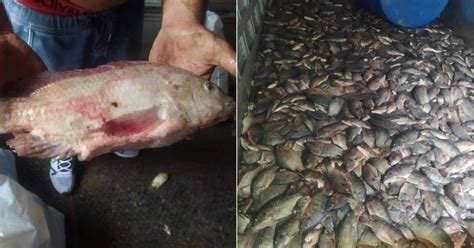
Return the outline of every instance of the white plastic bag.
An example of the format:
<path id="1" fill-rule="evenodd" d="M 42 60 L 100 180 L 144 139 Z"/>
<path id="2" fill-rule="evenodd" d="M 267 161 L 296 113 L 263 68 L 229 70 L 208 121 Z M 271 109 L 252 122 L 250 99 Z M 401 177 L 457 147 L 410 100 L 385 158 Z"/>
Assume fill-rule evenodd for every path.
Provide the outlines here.
<path id="1" fill-rule="evenodd" d="M 43 203 L 40 198 L 25 189 L 11 178 L 3 174 L 0 174 L 0 248 L 65 248 L 64 217 L 61 213 Z M 12 171 L 15 165 L 10 153 L 0 149 L 0 166 L 3 172 Z"/>

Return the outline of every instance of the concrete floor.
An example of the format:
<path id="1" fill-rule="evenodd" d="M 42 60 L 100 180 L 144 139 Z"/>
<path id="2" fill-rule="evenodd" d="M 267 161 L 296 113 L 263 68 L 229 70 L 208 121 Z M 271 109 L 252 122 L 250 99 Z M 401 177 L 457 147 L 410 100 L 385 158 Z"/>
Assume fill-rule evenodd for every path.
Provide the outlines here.
<path id="1" fill-rule="evenodd" d="M 67 241 L 68 247 L 182 247 L 231 247 L 235 245 L 235 139 L 232 135 L 233 124 L 227 124 L 203 130 L 190 141 L 185 141 L 169 147 L 141 151 L 139 157 L 132 159 L 120 158 L 112 154 L 105 155 L 88 162 L 81 163 L 79 167 L 77 185 L 72 195 L 60 195 L 55 192 L 49 180 L 47 161 L 19 158 L 17 165 L 19 181 L 24 187 L 40 196 L 45 202 L 65 214 Z M 154 177 L 161 172 L 168 173 L 169 179 L 160 189 L 153 189 L 149 186 Z M 169 226 L 170 236 L 165 231 L 165 226 Z"/>

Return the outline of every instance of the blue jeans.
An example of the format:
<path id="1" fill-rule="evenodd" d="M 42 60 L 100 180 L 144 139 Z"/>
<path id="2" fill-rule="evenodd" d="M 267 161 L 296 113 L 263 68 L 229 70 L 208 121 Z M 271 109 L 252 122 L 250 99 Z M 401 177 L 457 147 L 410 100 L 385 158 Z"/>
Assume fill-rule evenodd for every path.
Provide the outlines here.
<path id="1" fill-rule="evenodd" d="M 4 0 L 4 5 L 12 26 L 12 30 L 34 50 L 41 58 L 50 71 L 61 71 L 93 67 L 113 61 L 129 59 L 138 59 L 141 41 L 141 34 L 143 19 L 144 0 L 130 0 L 125 4 L 108 11 L 99 13 L 75 16 L 59 16 L 42 13 L 24 6 L 14 0 Z"/>

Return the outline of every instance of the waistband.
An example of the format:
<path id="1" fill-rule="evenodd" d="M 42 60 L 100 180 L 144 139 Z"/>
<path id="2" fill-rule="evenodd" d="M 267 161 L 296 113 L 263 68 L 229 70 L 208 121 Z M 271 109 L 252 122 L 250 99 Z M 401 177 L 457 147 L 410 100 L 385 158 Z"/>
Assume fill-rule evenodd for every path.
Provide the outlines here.
<path id="1" fill-rule="evenodd" d="M 79 6 L 73 4 L 65 0 L 16 0 L 21 4 L 37 11 L 42 12 L 47 14 L 58 15 L 64 15 L 68 16 L 75 15 L 82 15 L 91 12 L 86 9 Z"/>
<path id="2" fill-rule="evenodd" d="M 82 30 L 91 27 L 95 23 L 115 18 L 126 10 L 126 4 L 123 6 L 119 6 L 110 10 L 98 13 L 90 13 L 82 15 L 75 15 L 69 16 L 48 14 L 35 10 L 23 5 L 15 0 L 3 0 L 3 3 L 10 21 L 20 24 L 29 25 L 38 28 L 53 29 L 57 31 L 67 31 Z"/>

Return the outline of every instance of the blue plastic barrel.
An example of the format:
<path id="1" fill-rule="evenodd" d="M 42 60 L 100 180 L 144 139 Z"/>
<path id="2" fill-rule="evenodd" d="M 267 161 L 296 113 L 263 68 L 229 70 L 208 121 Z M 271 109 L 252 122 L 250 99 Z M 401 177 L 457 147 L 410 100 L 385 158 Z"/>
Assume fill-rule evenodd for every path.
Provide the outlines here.
<path id="1" fill-rule="evenodd" d="M 416 28 L 424 26 L 430 23 L 440 16 L 442 12 L 445 8 L 449 0 L 356 0 L 359 6 L 370 11 L 396 25 L 406 28 Z"/>

